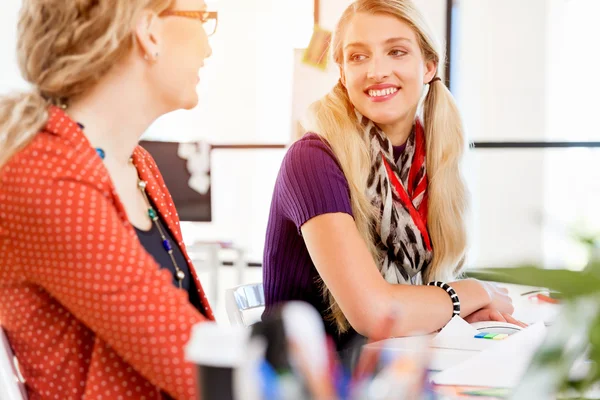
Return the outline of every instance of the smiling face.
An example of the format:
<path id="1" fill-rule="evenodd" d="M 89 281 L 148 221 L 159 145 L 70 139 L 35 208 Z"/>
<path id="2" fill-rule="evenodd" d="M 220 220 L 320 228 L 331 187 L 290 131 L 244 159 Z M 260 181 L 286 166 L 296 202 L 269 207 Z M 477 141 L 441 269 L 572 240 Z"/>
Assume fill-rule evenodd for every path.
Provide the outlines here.
<path id="1" fill-rule="evenodd" d="M 403 21 L 393 16 L 382 14 L 356 13 L 350 20 L 342 38 L 341 80 L 347 90 L 350 100 L 359 112 L 377 124 L 385 131 L 393 131 L 396 126 L 404 125 L 408 121 L 413 122 L 424 85 L 435 76 L 436 68 L 435 63 L 424 59 L 415 31 Z"/>
<path id="2" fill-rule="evenodd" d="M 155 81 L 161 98 L 166 102 L 169 109 L 177 109 L 181 108 L 188 109 L 194 108 L 198 103 L 198 97 L 196 87 L 199 82 L 199 71 L 204 65 L 204 60 L 211 55 L 212 51 L 208 41 L 208 37 L 201 20 L 197 19 L 178 16 L 167 16 L 162 18 L 163 26 L 163 41 L 160 52 L 153 69 Z M 206 5 L 203 0 L 177 0 L 171 9 L 179 11 L 206 11 Z"/>

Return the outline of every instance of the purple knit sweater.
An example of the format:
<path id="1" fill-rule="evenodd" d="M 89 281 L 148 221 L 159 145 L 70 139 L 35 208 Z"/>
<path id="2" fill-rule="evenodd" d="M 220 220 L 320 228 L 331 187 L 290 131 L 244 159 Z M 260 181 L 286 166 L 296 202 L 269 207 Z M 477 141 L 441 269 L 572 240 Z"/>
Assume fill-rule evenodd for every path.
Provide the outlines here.
<path id="1" fill-rule="evenodd" d="M 275 185 L 266 235 L 263 264 L 263 280 L 266 304 L 265 315 L 271 313 L 280 303 L 292 300 L 298 300 L 310 303 L 325 318 L 329 303 L 323 298 L 317 271 L 312 261 L 302 236 L 301 228 L 304 223 L 317 216 L 329 213 L 345 213 L 352 216 L 349 185 L 331 149 L 315 134 L 309 133 L 291 146 L 283 160 Z M 353 329 L 343 334 L 339 334 L 334 323 L 327 322 L 324 318 L 326 331 L 335 340 L 338 350 L 343 350 L 356 333 Z M 394 153 L 395 159 L 402 153 L 404 146 L 395 146 Z M 339 265 L 341 271 L 345 266 Z"/>

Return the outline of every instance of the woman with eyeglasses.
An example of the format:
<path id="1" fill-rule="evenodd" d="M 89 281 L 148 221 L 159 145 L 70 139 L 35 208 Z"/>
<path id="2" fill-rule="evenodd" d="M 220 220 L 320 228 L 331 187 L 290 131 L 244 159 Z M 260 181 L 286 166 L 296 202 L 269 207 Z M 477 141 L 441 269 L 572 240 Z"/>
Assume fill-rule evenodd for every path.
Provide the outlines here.
<path id="1" fill-rule="evenodd" d="M 31 92 L 0 98 L 0 322 L 18 359 L 30 399 L 117 399 L 196 398 L 197 392 L 192 365 L 184 360 L 184 348 L 194 324 L 215 319 L 183 244 L 178 217 L 170 195 L 152 157 L 137 144 L 142 134 L 155 119 L 173 110 L 196 107 L 198 74 L 211 50 L 207 38 L 216 28 L 216 13 L 206 11 L 203 0 L 119 0 L 110 2 L 49 0 L 43 1 L 24 0 L 18 22 L 18 60 L 22 75 L 31 85 Z"/>

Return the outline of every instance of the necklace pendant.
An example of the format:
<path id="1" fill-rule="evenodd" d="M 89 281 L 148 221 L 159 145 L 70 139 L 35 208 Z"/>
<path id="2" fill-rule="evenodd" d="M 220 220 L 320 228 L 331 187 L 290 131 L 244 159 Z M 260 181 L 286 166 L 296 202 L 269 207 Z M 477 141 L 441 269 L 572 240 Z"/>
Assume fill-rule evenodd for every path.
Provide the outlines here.
<path id="1" fill-rule="evenodd" d="M 105 152 L 104 150 L 100 148 L 96 148 L 95 150 L 99 157 L 103 160 L 105 159 Z"/>
<path id="2" fill-rule="evenodd" d="M 176 272 L 176 276 L 179 281 L 183 281 L 185 277 L 185 273 L 181 270 L 179 270 Z"/>

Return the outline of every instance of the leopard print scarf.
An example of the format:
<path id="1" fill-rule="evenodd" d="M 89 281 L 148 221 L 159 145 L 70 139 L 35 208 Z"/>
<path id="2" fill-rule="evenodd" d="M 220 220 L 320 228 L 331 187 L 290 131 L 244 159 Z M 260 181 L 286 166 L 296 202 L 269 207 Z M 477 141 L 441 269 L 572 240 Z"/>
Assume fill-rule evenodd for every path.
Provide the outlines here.
<path id="1" fill-rule="evenodd" d="M 422 284 L 422 274 L 432 261 L 432 246 L 427 227 L 427 181 L 425 154 L 425 139 L 422 124 L 417 120 L 408 139 L 403 153 L 398 160 L 394 163 L 393 147 L 386 135 L 369 119 L 356 113 L 363 128 L 366 141 L 370 144 L 372 165 L 367 184 L 367 193 L 372 203 L 380 212 L 380 217 L 373 225 L 376 247 L 380 254 L 380 272 L 387 282 L 394 284 Z"/>

